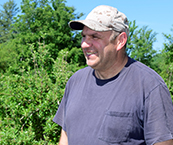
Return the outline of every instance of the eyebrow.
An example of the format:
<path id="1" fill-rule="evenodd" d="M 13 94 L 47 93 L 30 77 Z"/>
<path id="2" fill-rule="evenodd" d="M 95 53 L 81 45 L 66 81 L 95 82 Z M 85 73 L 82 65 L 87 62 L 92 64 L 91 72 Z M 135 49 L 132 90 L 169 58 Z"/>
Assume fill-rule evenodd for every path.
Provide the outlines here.
<path id="1" fill-rule="evenodd" d="M 99 37 L 103 36 L 102 35 L 96 32 L 93 33 L 88 35 L 90 36 L 94 36 L 94 35 Z M 82 37 L 83 35 L 87 35 L 83 33 L 83 30 L 81 33 Z"/>

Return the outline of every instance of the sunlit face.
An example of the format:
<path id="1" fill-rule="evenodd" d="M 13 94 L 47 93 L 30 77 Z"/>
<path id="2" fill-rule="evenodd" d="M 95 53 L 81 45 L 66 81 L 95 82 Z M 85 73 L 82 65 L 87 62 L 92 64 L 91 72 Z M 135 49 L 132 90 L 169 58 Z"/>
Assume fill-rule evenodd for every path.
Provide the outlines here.
<path id="1" fill-rule="evenodd" d="M 82 32 L 82 38 L 81 47 L 85 56 L 87 65 L 91 67 L 96 70 L 103 70 L 107 69 L 113 65 L 113 63 L 115 63 L 116 56 L 115 55 L 116 53 L 115 44 L 110 42 L 111 31 L 102 32 L 94 31 L 85 26 Z"/>

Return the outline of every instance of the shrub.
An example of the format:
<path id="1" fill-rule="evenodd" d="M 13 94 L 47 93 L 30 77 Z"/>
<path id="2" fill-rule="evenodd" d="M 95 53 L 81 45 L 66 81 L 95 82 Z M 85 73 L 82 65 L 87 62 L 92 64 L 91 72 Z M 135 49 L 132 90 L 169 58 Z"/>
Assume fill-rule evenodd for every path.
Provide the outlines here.
<path id="1" fill-rule="evenodd" d="M 38 52 L 35 51 L 33 45 L 30 46 L 30 50 L 32 51 L 32 60 L 34 64 L 34 69 L 31 69 L 29 65 L 30 60 L 26 60 L 22 62 L 23 66 L 14 65 L 19 72 L 12 75 L 10 69 L 6 74 L 1 75 L 0 80 L 0 140 L 0 144 L 55 144 L 58 142 L 61 128 L 56 124 L 52 120 L 58 108 L 59 103 L 60 103 L 65 89 L 65 85 L 70 76 L 78 69 L 79 69 L 77 64 L 70 64 L 65 61 L 68 51 L 62 50 L 59 52 L 59 56 L 56 61 L 54 61 L 53 69 L 51 73 L 46 70 L 45 61 L 50 59 L 49 53 L 44 44 L 39 44 L 40 46 Z M 12 67 L 11 70 L 15 70 Z"/>

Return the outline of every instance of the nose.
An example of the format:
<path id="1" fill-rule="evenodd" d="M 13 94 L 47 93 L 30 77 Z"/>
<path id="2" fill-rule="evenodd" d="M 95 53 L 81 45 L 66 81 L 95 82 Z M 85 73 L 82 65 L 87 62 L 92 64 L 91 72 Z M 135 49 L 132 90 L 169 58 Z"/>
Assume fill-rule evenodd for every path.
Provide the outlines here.
<path id="1" fill-rule="evenodd" d="M 83 48 L 88 48 L 92 46 L 92 42 L 91 39 L 86 36 L 82 38 L 81 47 L 81 48 L 85 49 Z"/>

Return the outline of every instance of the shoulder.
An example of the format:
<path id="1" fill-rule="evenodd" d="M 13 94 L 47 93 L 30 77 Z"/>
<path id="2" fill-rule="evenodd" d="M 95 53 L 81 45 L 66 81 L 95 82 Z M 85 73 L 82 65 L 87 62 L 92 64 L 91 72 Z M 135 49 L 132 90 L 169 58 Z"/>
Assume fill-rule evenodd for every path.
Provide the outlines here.
<path id="1" fill-rule="evenodd" d="M 92 75 L 93 69 L 90 67 L 86 67 L 77 71 L 72 75 L 68 81 L 68 83 L 78 83 L 82 81 L 83 82 L 84 81 Z"/>
<path id="2" fill-rule="evenodd" d="M 135 86 L 142 87 L 144 92 L 145 91 L 150 92 L 156 88 L 160 88 L 158 87 L 161 86 L 164 88 L 168 88 L 167 87 L 164 81 L 160 75 L 152 69 L 147 66 L 144 64 L 138 61 L 134 61 L 128 66 L 127 70 L 128 74 L 128 80 L 130 80 L 130 84 L 131 83 Z"/>
<path id="3" fill-rule="evenodd" d="M 85 77 L 85 76 L 90 74 L 91 72 L 92 74 L 93 69 L 90 67 L 86 67 L 84 68 L 79 70 L 73 74 L 71 78 L 80 78 L 78 79 Z"/>
<path id="4" fill-rule="evenodd" d="M 144 82 L 144 80 L 147 81 L 154 81 L 158 83 L 164 83 L 164 82 L 160 75 L 155 71 L 151 68 L 142 63 L 138 61 L 134 61 L 134 63 L 132 63 L 131 68 L 135 76 L 136 74 L 136 77 L 140 77 Z"/>

